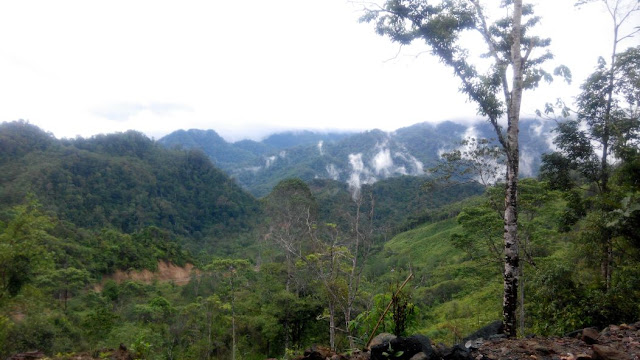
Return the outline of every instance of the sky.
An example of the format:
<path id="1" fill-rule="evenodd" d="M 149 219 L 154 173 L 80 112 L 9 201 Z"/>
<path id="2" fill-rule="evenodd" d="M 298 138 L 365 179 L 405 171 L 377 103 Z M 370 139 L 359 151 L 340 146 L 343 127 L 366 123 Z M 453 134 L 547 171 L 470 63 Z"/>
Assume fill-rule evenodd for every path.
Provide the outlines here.
<path id="1" fill-rule="evenodd" d="M 197 0 L 79 0 L 1 1 L 0 8 L 0 122 L 24 119 L 61 139 L 134 129 L 157 139 L 177 129 L 213 129 L 230 142 L 246 138 L 259 139 L 270 133 L 292 129 L 333 130 L 360 130 L 377 128 L 388 131 L 418 123 L 449 120 L 468 121 L 476 118 L 476 107 L 458 92 L 459 83 L 450 70 L 444 66 L 420 43 L 403 48 L 376 34 L 372 24 L 358 23 L 363 4 L 345 0 L 245 0 L 241 1 Z M 543 17 L 538 33 L 552 38 L 551 50 L 556 58 L 548 64 L 549 70 L 562 63 L 572 70 L 574 80 L 571 86 L 558 81 L 524 94 L 522 115 L 527 116 L 560 96 L 569 102 L 579 91 L 579 85 L 595 67 L 598 56 L 610 57 L 612 26 L 609 16 L 598 2 L 576 10 L 573 0 L 537 0 L 537 14 Z M 481 52 L 482 41 L 469 37 L 468 45 Z M 622 44 L 622 48 L 640 43 L 637 37 Z M 637 16 L 628 22 L 635 27 L 640 23 Z"/>

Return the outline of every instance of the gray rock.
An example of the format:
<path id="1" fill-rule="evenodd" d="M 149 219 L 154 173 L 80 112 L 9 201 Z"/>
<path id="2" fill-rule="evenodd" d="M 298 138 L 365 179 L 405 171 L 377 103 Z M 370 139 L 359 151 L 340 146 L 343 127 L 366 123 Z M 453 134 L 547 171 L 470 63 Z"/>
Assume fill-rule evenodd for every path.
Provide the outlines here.
<path id="1" fill-rule="evenodd" d="M 586 328 L 582 330 L 581 338 L 580 339 L 586 343 L 590 345 L 596 344 L 598 343 L 598 339 L 600 335 L 598 331 L 594 328 Z"/>
<path id="2" fill-rule="evenodd" d="M 372 339 L 372 340 L 369 346 L 369 348 L 371 348 L 375 346 L 383 344 L 387 344 L 392 340 L 396 338 L 396 336 L 392 334 L 388 333 L 381 333 Z"/>
<path id="3" fill-rule="evenodd" d="M 594 353 L 593 359 L 604 360 L 627 360 L 631 358 L 621 351 L 620 351 L 610 347 L 602 345 L 596 345 L 593 345 L 593 349 Z"/>
<path id="4" fill-rule="evenodd" d="M 470 350 L 458 344 L 442 353 L 443 359 L 448 360 L 473 360 Z"/>
<path id="5" fill-rule="evenodd" d="M 420 352 L 411 357 L 409 360 L 430 360 L 424 352 Z"/>
<path id="6" fill-rule="evenodd" d="M 435 359 L 436 357 L 430 341 L 427 337 L 420 335 L 415 335 L 410 337 L 398 337 L 389 341 L 389 342 L 381 344 L 375 346 L 371 346 L 371 360 L 385 360 L 389 359 L 402 360 L 410 360 L 415 355 L 423 352 L 427 359 Z"/>
<path id="7" fill-rule="evenodd" d="M 498 335 L 503 333 L 503 326 L 502 321 L 497 320 L 479 329 L 475 332 L 471 334 L 463 339 L 463 344 L 470 340 L 473 340 L 481 338 L 486 340 L 490 338 L 491 336 Z"/>

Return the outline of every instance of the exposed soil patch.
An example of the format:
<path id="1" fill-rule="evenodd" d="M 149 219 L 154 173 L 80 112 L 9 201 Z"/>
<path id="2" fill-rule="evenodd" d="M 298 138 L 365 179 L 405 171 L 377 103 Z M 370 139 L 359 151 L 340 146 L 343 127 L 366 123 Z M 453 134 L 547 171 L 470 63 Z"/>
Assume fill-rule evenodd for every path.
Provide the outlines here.
<path id="1" fill-rule="evenodd" d="M 172 282 L 178 285 L 185 285 L 189 283 L 193 272 L 199 274 L 200 270 L 194 269 L 194 264 L 186 264 L 184 268 L 168 262 L 160 261 L 158 263 L 157 270 L 153 272 L 148 270 L 136 270 L 126 271 L 118 270 L 112 274 L 103 276 L 101 283 L 95 286 L 96 291 L 101 291 L 104 283 L 108 280 L 113 280 L 118 284 L 128 280 L 138 281 L 149 284 L 155 281 L 166 282 Z"/>

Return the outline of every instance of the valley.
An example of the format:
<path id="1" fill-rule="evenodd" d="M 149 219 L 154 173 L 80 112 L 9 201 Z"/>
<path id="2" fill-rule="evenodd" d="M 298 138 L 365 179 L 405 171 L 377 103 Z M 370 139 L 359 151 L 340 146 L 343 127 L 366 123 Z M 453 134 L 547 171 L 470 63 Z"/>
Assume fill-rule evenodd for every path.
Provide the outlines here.
<path id="1" fill-rule="evenodd" d="M 181 131 L 182 143 L 168 144 L 166 139 L 155 141 L 134 131 L 83 138 L 59 139 L 24 121 L 0 125 L 0 256 L 0 356 L 36 350 L 59 360 L 83 356 L 100 357 L 100 352 L 124 346 L 134 358 L 227 359 L 234 353 L 243 359 L 292 358 L 313 344 L 327 344 L 343 350 L 362 348 L 380 318 L 378 332 L 425 335 L 434 343 L 455 344 L 474 331 L 501 318 L 502 256 L 501 183 L 483 183 L 474 173 L 440 182 L 446 151 L 465 150 L 464 135 L 489 134 L 482 124 L 466 127 L 449 122 L 438 125 L 420 124 L 391 133 L 372 131 L 356 134 L 317 134 L 312 132 L 276 134 L 260 142 L 225 143 L 211 131 Z M 590 326 L 602 328 L 615 323 L 631 322 L 638 317 L 637 248 L 632 230 L 638 215 L 635 207 L 634 162 L 616 169 L 617 209 L 606 219 L 615 220 L 615 270 L 610 291 L 601 286 L 598 243 L 589 239 L 598 223 L 594 196 L 585 188 L 561 187 L 547 167 L 522 174 L 519 191 L 523 266 L 519 334 L 560 335 Z M 523 127 L 524 171 L 537 167 L 549 151 L 548 136 L 553 129 L 531 120 Z M 413 277 L 397 297 L 391 297 L 410 273 Z M 264 149 L 259 152 L 238 152 L 240 147 Z M 338 175 L 333 177 L 326 167 L 333 164 Z M 244 172 L 250 165 L 262 167 L 257 171 Z M 381 318 L 388 303 L 395 305 Z"/>

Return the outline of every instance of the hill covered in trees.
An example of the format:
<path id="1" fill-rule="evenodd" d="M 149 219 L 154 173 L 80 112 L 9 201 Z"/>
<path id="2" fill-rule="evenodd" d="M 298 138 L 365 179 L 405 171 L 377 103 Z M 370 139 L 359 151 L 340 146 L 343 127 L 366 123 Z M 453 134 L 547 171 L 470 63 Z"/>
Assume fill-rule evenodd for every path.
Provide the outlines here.
<path id="1" fill-rule="evenodd" d="M 18 204 L 31 192 L 46 209 L 55 212 L 60 219 L 85 227 L 111 227 L 124 232 L 132 232 L 148 226 L 159 226 L 179 235 L 195 235 L 210 232 L 214 234 L 246 230 L 258 210 L 258 203 L 211 163 L 202 152 L 167 150 L 142 134 L 134 131 L 83 138 L 58 140 L 34 126 L 24 122 L 2 123 L 0 130 L 1 143 L 0 167 L 1 181 L 0 200 L 5 206 Z M 219 227 L 224 222 L 224 230 Z"/>
<path id="2" fill-rule="evenodd" d="M 501 184 L 486 187 L 457 177 L 451 184 L 424 186 L 429 177 L 395 176 L 360 186 L 357 198 L 347 182 L 331 179 L 283 179 L 261 200 L 243 190 L 198 150 L 169 149 L 136 132 L 60 140 L 23 121 L 0 126 L 0 324 L 0 354 L 38 349 L 62 359 L 82 353 L 96 358 L 122 343 L 138 358 L 231 358 L 259 359 L 293 353 L 312 344 L 331 344 L 340 349 L 363 346 L 388 303 L 396 304 L 383 319 L 381 330 L 403 334 L 424 333 L 434 340 L 451 344 L 481 326 L 500 318 L 501 212 Z M 640 315 L 638 275 L 636 154 L 632 150 L 612 169 L 605 209 L 592 183 L 577 166 L 555 166 L 561 153 L 545 155 L 540 179 L 522 179 L 519 191 L 522 243 L 524 294 L 521 333 L 560 334 L 583 327 L 634 321 Z M 180 285 L 162 280 L 135 281 L 135 270 L 175 267 L 191 270 L 190 282 Z M 611 234 L 610 281 L 602 272 L 604 245 L 597 234 Z M 410 272 L 414 277 L 397 297 L 391 297 Z M 126 275 L 118 280 L 110 275 L 116 272 Z"/>
<path id="3" fill-rule="evenodd" d="M 461 147 L 461 142 L 469 138 L 496 138 L 489 123 L 478 122 L 469 126 L 452 122 L 444 122 L 439 124 L 421 123 L 388 133 L 376 129 L 360 133 L 318 133 L 307 131 L 274 134 L 261 141 L 245 140 L 229 144 L 213 130 L 179 130 L 164 137 L 158 141 L 165 146 L 189 149 L 196 148 L 205 152 L 215 164 L 237 180 L 239 184 L 256 196 L 264 196 L 282 179 L 296 177 L 309 181 L 316 179 L 330 179 L 346 183 L 353 188 L 398 176 L 423 176 L 428 169 L 437 164 L 442 153 Z M 541 160 L 541 154 L 550 150 L 550 133 L 555 126 L 553 122 L 529 119 L 523 122 L 521 131 L 522 149 L 521 172 L 523 176 L 535 176 Z"/>

